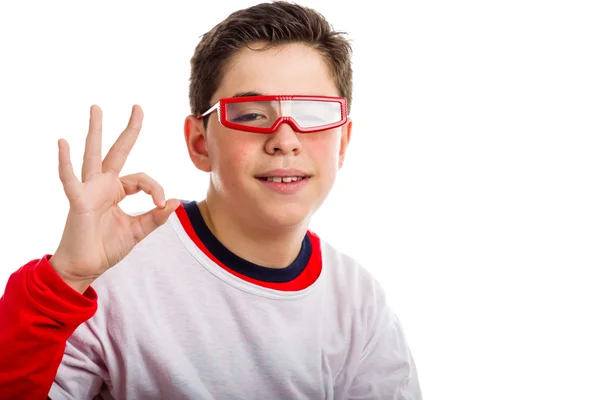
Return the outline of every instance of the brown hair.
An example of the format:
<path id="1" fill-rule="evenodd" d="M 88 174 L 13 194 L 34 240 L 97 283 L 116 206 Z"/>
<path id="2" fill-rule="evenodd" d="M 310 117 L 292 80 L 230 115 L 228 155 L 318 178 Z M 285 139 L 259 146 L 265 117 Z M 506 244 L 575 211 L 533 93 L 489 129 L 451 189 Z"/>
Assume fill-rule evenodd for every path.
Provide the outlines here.
<path id="1" fill-rule="evenodd" d="M 330 67 L 333 78 L 341 96 L 346 98 L 349 112 L 352 98 L 352 79 L 351 56 L 352 51 L 349 41 L 343 37 L 344 32 L 337 32 L 321 14 L 312 9 L 284 1 L 278 1 L 270 3 L 264 3 L 234 12 L 202 37 L 191 60 L 191 72 L 189 94 L 191 112 L 195 115 L 199 115 L 211 107 L 210 100 L 220 85 L 225 67 L 233 55 L 241 48 L 256 42 L 267 43 L 260 50 L 289 43 L 305 43 L 321 53 Z"/>

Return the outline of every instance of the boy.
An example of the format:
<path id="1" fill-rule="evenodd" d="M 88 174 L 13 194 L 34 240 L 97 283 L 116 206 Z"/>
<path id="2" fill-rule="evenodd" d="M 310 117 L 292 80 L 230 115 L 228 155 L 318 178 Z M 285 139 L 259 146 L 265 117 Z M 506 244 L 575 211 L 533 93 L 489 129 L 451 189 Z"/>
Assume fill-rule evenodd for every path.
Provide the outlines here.
<path id="1" fill-rule="evenodd" d="M 308 230 L 309 221 L 329 193 L 351 137 L 351 123 L 347 116 L 351 101 L 352 80 L 349 43 L 313 10 L 279 1 L 235 12 L 201 38 L 191 62 L 190 101 L 193 115 L 186 117 L 184 131 L 190 158 L 197 168 L 211 174 L 207 197 L 199 203 L 165 198 L 161 186 L 143 173 L 118 177 L 141 128 L 142 110 L 134 105 L 128 126 L 101 161 L 101 109 L 92 106 L 81 180 L 74 175 L 67 142 L 59 140 L 59 174 L 71 207 L 57 252 L 26 264 L 11 276 L 0 304 L 0 397 L 11 398 L 89 399 L 93 397 L 123 399 L 421 399 L 417 373 L 398 320 L 387 305 L 381 287 L 366 270 Z M 141 190 L 151 195 L 157 207 L 146 214 L 130 217 L 117 206 L 122 199 Z"/>

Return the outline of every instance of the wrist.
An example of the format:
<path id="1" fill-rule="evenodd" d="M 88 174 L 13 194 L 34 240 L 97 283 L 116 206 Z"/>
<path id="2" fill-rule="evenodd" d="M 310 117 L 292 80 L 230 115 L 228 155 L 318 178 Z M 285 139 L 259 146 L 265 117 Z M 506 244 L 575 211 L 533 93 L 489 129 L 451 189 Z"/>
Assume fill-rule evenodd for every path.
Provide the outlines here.
<path id="1" fill-rule="evenodd" d="M 67 263 L 61 260 L 60 256 L 53 255 L 49 258 L 48 262 L 56 273 L 65 283 L 78 292 L 82 294 L 89 288 L 95 279 L 90 277 L 78 277 L 68 272 Z"/>

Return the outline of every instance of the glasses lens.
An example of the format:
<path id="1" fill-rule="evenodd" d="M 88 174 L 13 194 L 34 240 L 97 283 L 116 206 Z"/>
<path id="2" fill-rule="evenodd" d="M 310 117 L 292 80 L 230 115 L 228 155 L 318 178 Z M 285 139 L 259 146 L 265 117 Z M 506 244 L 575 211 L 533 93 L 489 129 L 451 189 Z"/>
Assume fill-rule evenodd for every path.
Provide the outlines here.
<path id="1" fill-rule="evenodd" d="M 314 101 L 292 100 L 285 103 L 289 103 L 289 114 L 298 124 L 302 128 L 314 128 L 331 124 L 338 122 L 342 120 L 342 114 L 341 103 L 333 101 Z"/>
<path id="2" fill-rule="evenodd" d="M 342 120 L 342 107 L 339 102 L 331 101 L 299 100 L 283 100 L 281 101 L 245 101 L 228 103 L 226 109 L 227 120 L 232 123 L 251 127 L 266 128 L 270 128 L 280 116 L 291 116 L 301 128 L 315 128 L 338 122 Z"/>
<path id="3" fill-rule="evenodd" d="M 242 102 L 227 103 L 226 112 L 227 120 L 232 123 L 247 126 L 265 128 L 271 127 L 280 115 L 280 106 L 279 101 L 246 101 Z"/>

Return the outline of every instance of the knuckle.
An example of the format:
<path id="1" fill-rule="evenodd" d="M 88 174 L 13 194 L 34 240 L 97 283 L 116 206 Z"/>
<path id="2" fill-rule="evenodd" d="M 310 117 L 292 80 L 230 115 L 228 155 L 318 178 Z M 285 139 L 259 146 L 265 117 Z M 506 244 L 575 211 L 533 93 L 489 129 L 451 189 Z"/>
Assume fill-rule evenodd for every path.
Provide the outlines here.
<path id="1" fill-rule="evenodd" d="M 127 159 L 129 155 L 130 152 L 128 148 L 120 147 L 116 149 L 115 155 L 120 158 L 123 159 Z"/>
<path id="2" fill-rule="evenodd" d="M 155 180 L 145 173 L 142 173 L 144 177 L 144 180 L 147 185 L 149 189 L 153 190 L 160 189 L 160 186 L 156 180 Z"/>
<path id="3" fill-rule="evenodd" d="M 130 176 L 120 177 L 119 179 L 123 186 L 127 188 L 131 187 L 133 183 L 131 178 Z"/>
<path id="4" fill-rule="evenodd" d="M 115 167 L 111 166 L 109 166 L 105 168 L 105 172 L 108 173 L 112 174 L 116 176 L 120 175 L 119 174 L 119 172 Z"/>

